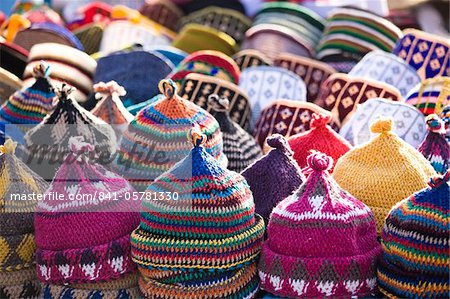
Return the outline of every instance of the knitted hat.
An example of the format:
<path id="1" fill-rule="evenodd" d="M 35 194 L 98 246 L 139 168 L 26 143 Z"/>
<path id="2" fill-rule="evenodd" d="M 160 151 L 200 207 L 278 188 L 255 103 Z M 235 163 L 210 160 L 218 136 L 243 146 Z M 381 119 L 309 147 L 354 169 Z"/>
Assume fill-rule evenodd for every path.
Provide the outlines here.
<path id="1" fill-rule="evenodd" d="M 136 116 L 142 109 L 151 104 L 155 102 L 164 98 L 164 95 L 160 94 L 157 95 L 143 102 L 129 106 L 127 109 L 133 116 Z"/>
<path id="2" fill-rule="evenodd" d="M 195 73 L 191 73 L 186 76 L 183 84 L 180 90 L 179 95 L 183 98 L 196 104 L 211 113 L 211 108 L 207 102 L 207 97 L 211 94 L 216 94 L 227 97 L 230 101 L 229 114 L 230 118 L 244 129 L 250 132 L 250 126 L 252 113 L 249 100 L 247 94 L 241 90 L 238 86 L 230 82 L 214 77 Z"/>
<path id="3" fill-rule="evenodd" d="M 187 53 L 174 47 L 170 46 L 162 46 L 158 47 L 153 47 L 148 49 L 155 52 L 157 52 L 162 55 L 170 61 L 175 67 L 179 65 L 188 55 Z"/>
<path id="4" fill-rule="evenodd" d="M 97 98 L 101 99 L 92 111 L 93 115 L 101 119 L 112 126 L 116 134 L 117 140 L 121 137 L 123 131 L 125 131 L 129 123 L 133 120 L 133 116 L 124 106 L 119 96 L 124 96 L 126 93 L 125 89 L 114 81 L 111 81 L 107 83 L 101 82 L 94 85 L 94 89 Z"/>
<path id="5" fill-rule="evenodd" d="M 189 152 L 190 146 L 185 137 L 187 132 L 196 124 L 203 128 L 208 139 L 205 145 L 206 150 L 214 157 L 226 165 L 226 158 L 222 152 L 222 134 L 218 123 L 209 113 L 196 105 L 179 97 L 175 83 L 170 80 L 162 80 L 159 84 L 160 91 L 164 96 L 146 106 L 140 110 L 123 135 L 117 155 L 111 167 L 126 178 L 140 191 L 144 191 L 153 180 L 184 158 Z"/>
<path id="6" fill-rule="evenodd" d="M 307 167 L 307 157 L 310 155 L 311 151 L 319 151 L 331 157 L 334 161 L 338 161 L 338 159 L 351 149 L 351 145 L 342 137 L 334 131 L 331 127 L 327 125 L 331 120 L 331 116 L 329 115 L 318 114 L 314 113 L 310 124 L 311 129 L 309 131 L 291 136 L 288 140 L 290 146 L 294 153 L 293 157 L 301 168 Z M 333 166 L 330 166 L 329 172 L 333 173 Z"/>
<path id="7" fill-rule="evenodd" d="M 306 101 L 306 87 L 304 82 L 299 76 L 292 72 L 280 67 L 262 66 L 252 67 L 243 70 L 240 79 L 239 87 L 248 94 L 252 108 L 252 117 L 253 123 L 255 123 L 263 109 L 272 103 L 277 99 L 287 99 L 299 101 Z"/>
<path id="8" fill-rule="evenodd" d="M 96 23 L 92 24 L 87 24 L 78 28 L 72 32 L 78 38 L 84 49 L 84 52 L 90 55 L 98 52 L 100 48 L 100 44 L 103 36 L 104 27 L 104 23 Z"/>
<path id="9" fill-rule="evenodd" d="M 449 142 L 450 144 L 450 105 L 444 107 L 439 116 L 444 122 L 445 123 L 446 135 L 447 142 Z"/>
<path id="10" fill-rule="evenodd" d="M 450 77 L 438 77 L 435 78 L 424 80 L 409 92 L 409 93 L 405 98 L 406 103 L 414 106 L 422 112 L 426 116 L 432 114 L 440 114 L 444 107 L 450 105 Z"/>
<path id="11" fill-rule="evenodd" d="M 174 46 L 188 53 L 193 53 L 197 51 L 208 50 L 213 50 L 218 51 L 230 56 L 238 51 L 238 47 L 235 40 L 230 36 L 223 32 L 207 26 L 190 23 L 182 28 L 182 29 L 172 44 Z"/>
<path id="12" fill-rule="evenodd" d="M 171 30 L 176 31 L 180 20 L 184 15 L 183 11 L 176 5 L 169 0 L 146 0 L 142 5 L 138 11 L 144 16 L 166 27 Z"/>
<path id="13" fill-rule="evenodd" d="M 27 150 L 29 166 L 46 180 L 51 180 L 68 153 L 68 144 L 70 137 L 77 136 L 83 136 L 85 140 L 95 146 L 95 154 L 99 157 L 108 159 L 116 148 L 116 140 L 114 132 L 110 126 L 80 106 L 73 98 L 69 97 L 71 89 L 63 84 L 60 90 L 56 90 L 58 100 L 52 113 L 47 115 L 42 122 L 27 132 L 24 137 Z"/>
<path id="14" fill-rule="evenodd" d="M 0 107 L 0 119 L 8 123 L 17 124 L 37 124 L 42 121 L 45 116 L 53 110 L 53 100 L 55 96 L 53 89 L 48 79 L 50 68 L 45 62 L 41 61 L 41 63 L 36 65 L 33 71 L 33 74 L 36 80 L 33 85 L 22 89 L 14 93 L 5 104 Z"/>
<path id="15" fill-rule="evenodd" d="M 448 237 L 450 233 L 448 223 L 450 188 L 449 183 L 450 171 L 443 176 L 430 178 L 428 187 L 400 202 L 391 210 L 385 222 L 381 237 L 381 241 L 383 253 L 378 268 L 377 274 L 380 291 L 389 298 L 444 298 L 448 296 L 449 288 L 449 250 Z"/>
<path id="16" fill-rule="evenodd" d="M 267 228 L 268 239 L 263 246 L 259 267 L 262 289 L 279 296 L 292 298 L 347 297 L 369 297 L 375 293 L 376 286 L 375 263 L 380 251 L 380 247 L 377 241 L 375 219 L 369 208 L 341 188 L 328 173 L 334 160 L 321 153 L 313 153 L 308 157 L 309 177 L 295 193 L 282 201 L 274 208 Z"/>
<path id="17" fill-rule="evenodd" d="M 270 214 L 275 206 L 283 199 L 292 194 L 292 192 L 298 188 L 305 179 L 297 163 L 293 158 L 293 154 L 285 138 L 277 133 L 267 139 L 268 145 L 273 149 L 244 170 L 242 173 L 249 185 L 255 200 L 256 213 L 262 216 L 267 224 Z"/>
<path id="18" fill-rule="evenodd" d="M 46 61 L 50 65 L 51 71 L 50 76 L 50 82 L 54 85 L 59 85 L 64 82 L 71 86 L 76 88 L 72 95 L 78 102 L 82 103 L 86 101 L 90 92 L 92 91 L 92 80 L 97 64 L 95 60 L 85 53 L 72 47 L 54 43 L 42 43 L 34 46 L 30 51 L 28 64 L 23 75 L 24 81 L 24 86 L 31 86 L 34 82 L 33 71 L 36 65 L 42 60 Z"/>
<path id="19" fill-rule="evenodd" d="M 261 149 L 253 137 L 230 118 L 229 111 L 230 101 L 225 97 L 220 97 L 216 94 L 211 94 L 208 98 L 208 104 L 211 108 L 211 112 L 218 122 L 222 133 L 223 133 L 223 151 L 228 159 L 228 169 L 233 171 L 240 172 L 252 163 L 262 155 Z"/>
<path id="20" fill-rule="evenodd" d="M 219 78 L 231 82 L 235 84 L 239 83 L 240 72 L 239 68 L 233 60 L 228 56 L 217 51 L 207 50 L 205 51 L 200 51 L 193 53 L 186 57 L 168 77 L 174 81 L 181 84 L 186 76 L 191 73 L 198 73 Z"/>
<path id="21" fill-rule="evenodd" d="M 4 69 L 10 72 L 19 78 L 22 78 L 27 62 L 27 58 L 29 54 L 26 50 L 12 43 L 4 41 L 0 41 L 0 66 Z"/>
<path id="22" fill-rule="evenodd" d="M 233 56 L 233 60 L 236 62 L 239 67 L 241 71 L 248 67 L 257 66 L 271 65 L 272 61 L 264 55 L 264 54 L 257 50 L 251 49 L 245 49 L 240 51 Z"/>
<path id="23" fill-rule="evenodd" d="M 0 103 L 4 103 L 11 95 L 22 87 L 23 83 L 20 79 L 8 71 L 0 67 Z"/>
<path id="24" fill-rule="evenodd" d="M 69 286 L 75 288 L 74 284 L 113 282 L 135 271 L 135 265 L 131 262 L 129 238 L 132 231 L 139 223 L 139 202 L 135 201 L 131 202 L 126 198 L 136 192 L 125 179 L 107 170 L 102 166 L 89 160 L 88 155 L 95 149 L 91 144 L 83 142 L 83 137 L 71 137 L 69 143 L 71 152 L 59 169 L 51 185 L 45 194 L 43 200 L 39 201 L 34 221 L 35 227 L 37 266 L 36 270 L 39 280 L 44 283 Z"/>
<path id="25" fill-rule="evenodd" d="M 150 200 L 143 203 L 140 226 L 133 232 L 131 238 L 133 261 L 137 263 L 142 276 L 139 282 L 140 289 L 145 297 L 166 298 L 253 298 L 259 287 L 256 266 L 264 230 L 264 223 L 260 216 L 254 214 L 254 206 L 252 194 L 245 180 L 241 175 L 223 168 L 203 147 L 208 138 L 197 129 L 190 131 L 190 138 L 194 146 L 186 158 L 177 163 L 173 168 L 159 177 L 147 190 L 147 194 L 166 194 L 165 200 Z"/>
<path id="26" fill-rule="evenodd" d="M 432 78 L 440 76 L 450 76 L 450 70 L 449 66 L 450 56 L 450 43 L 446 38 L 431 34 L 415 29 L 407 29 L 403 31 L 404 35 L 401 39 L 398 40 L 392 52 L 404 60 L 415 69 L 422 79 Z"/>
<path id="27" fill-rule="evenodd" d="M 354 148 L 339 159 L 334 169 L 333 176 L 341 187 L 366 204 L 372 209 L 376 219 L 378 232 L 380 233 L 384 219 L 393 205 L 415 192 L 425 187 L 429 177 L 436 174 L 430 164 L 419 152 L 399 138 L 392 130 L 393 123 L 392 119 L 379 119 L 371 125 L 372 132 L 380 134 L 369 142 Z"/>
<path id="28" fill-rule="evenodd" d="M 373 98 L 358 106 L 355 112 L 341 128 L 339 134 L 347 140 L 353 145 L 359 145 L 369 141 L 373 134 L 370 130 L 370 126 L 378 117 L 392 117 L 394 121 L 393 131 L 403 140 L 415 148 L 424 140 L 426 133 L 425 118 L 422 113 L 412 106 L 404 103 L 396 102 L 380 98 Z"/>
<path id="29" fill-rule="evenodd" d="M 14 154 L 17 144 L 9 138 L 4 145 L 0 146 L 0 173 L 2 180 L 0 194 L 0 298 L 10 299 L 21 298 L 38 298 L 40 293 L 40 289 L 33 266 L 36 246 L 34 239 L 34 228 L 33 223 L 35 203 L 39 196 L 43 194 L 49 185 L 32 171 L 19 159 Z"/>
<path id="30" fill-rule="evenodd" d="M 332 74 L 338 72 L 330 66 L 322 62 L 311 59 L 304 57 L 294 55 L 287 53 L 282 53 L 278 55 L 274 62 L 274 66 L 279 66 L 287 69 L 293 72 L 302 78 L 307 88 L 307 101 L 313 102 L 317 99 L 322 83 Z"/>
<path id="31" fill-rule="evenodd" d="M 435 170 L 439 174 L 445 174 L 450 167 L 450 145 L 445 138 L 445 124 L 436 114 L 432 114 L 426 117 L 426 122 L 428 130 L 428 134 L 425 139 L 418 148 L 418 150 L 424 157 L 428 159 Z"/>
<path id="32" fill-rule="evenodd" d="M 128 52 L 114 53 L 99 59 L 94 79 L 94 83 L 103 82 L 115 81 L 120 85 L 124 87 L 127 93 L 123 100 L 125 107 L 139 103 L 158 94 L 157 86 L 158 82 L 167 76 L 171 72 L 173 67 L 170 62 L 163 56 L 158 53 L 151 53 L 141 50 Z"/>
<path id="33" fill-rule="evenodd" d="M 367 78 L 386 83 L 397 88 L 400 92 L 402 96 L 406 96 L 409 91 L 418 84 L 421 80 L 415 69 L 405 63 L 405 61 L 392 54 L 377 50 L 378 51 L 373 51 L 365 55 L 363 59 L 356 64 L 354 68 L 349 73 L 349 75 Z"/>
<path id="34" fill-rule="evenodd" d="M 260 146 L 264 149 L 266 148 L 265 139 L 273 134 L 280 134 L 286 138 L 292 135 L 304 132 L 309 130 L 313 112 L 314 113 L 323 114 L 329 114 L 329 112 L 312 103 L 288 100 L 280 99 L 275 101 L 264 109 L 263 109 L 254 129 L 254 134 Z"/>
<path id="35" fill-rule="evenodd" d="M 318 99 L 314 102 L 323 108 L 332 112 L 333 119 L 340 128 L 350 118 L 357 106 L 372 98 L 383 98 L 394 101 L 402 101 L 402 97 L 400 93 L 396 88 L 384 83 L 360 77 L 355 77 L 345 74 L 337 73 L 330 76 L 323 84 Z"/>
<path id="36" fill-rule="evenodd" d="M 66 15 L 64 16 L 66 20 L 71 22 L 67 26 L 70 30 L 75 31 L 79 28 L 88 25 L 92 25 L 95 23 L 105 23 L 110 21 L 112 11 L 112 7 L 108 4 L 104 2 L 98 1 L 82 1 L 87 3 L 78 4 L 76 8 L 76 19 L 74 20 L 70 17 Z M 67 3 L 65 9 L 72 3 Z"/>

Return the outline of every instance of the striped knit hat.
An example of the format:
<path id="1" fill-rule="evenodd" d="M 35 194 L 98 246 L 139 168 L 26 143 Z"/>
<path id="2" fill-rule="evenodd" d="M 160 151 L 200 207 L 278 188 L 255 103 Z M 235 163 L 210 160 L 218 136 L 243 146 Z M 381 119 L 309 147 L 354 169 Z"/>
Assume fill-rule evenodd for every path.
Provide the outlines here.
<path id="1" fill-rule="evenodd" d="M 195 104 L 181 98 L 177 94 L 176 84 L 170 80 L 162 80 L 159 84 L 160 91 L 164 96 L 158 99 L 139 111 L 124 133 L 118 150 L 118 154 L 113 163 L 112 168 L 129 180 L 139 191 L 144 191 L 152 181 L 185 157 L 189 152 L 190 146 L 185 137 L 187 132 L 192 128 L 193 124 L 197 124 L 203 128 L 208 139 L 205 145 L 206 150 L 214 157 L 226 165 L 226 158 L 222 152 L 222 134 L 218 123 L 210 114 Z"/>
<path id="2" fill-rule="evenodd" d="M 444 107 L 450 105 L 450 77 L 438 77 L 435 78 L 424 80 L 409 92 L 409 93 L 405 98 L 406 103 L 414 106 L 422 112 L 426 116 L 433 113 L 438 114 L 442 111 Z"/>
<path id="3" fill-rule="evenodd" d="M 449 180 L 450 172 L 448 172 L 442 177 L 434 177 L 428 182 L 429 186 L 397 204 L 390 212 L 384 224 L 381 241 L 383 254 L 378 267 L 377 273 L 380 292 L 390 298 L 446 298 L 449 294 L 449 248 L 448 237 L 450 233 L 448 222 L 450 190 Z"/>
<path id="4" fill-rule="evenodd" d="M 27 132 L 24 138 L 28 156 L 31 168 L 47 180 L 51 180 L 68 153 L 68 144 L 70 137 L 77 136 L 83 136 L 85 140 L 95 146 L 95 154 L 100 157 L 109 158 L 116 148 L 116 140 L 114 132 L 110 126 L 83 108 L 72 98 L 68 96 L 73 90 L 63 83 L 61 88 L 56 90 L 58 100 L 52 113 L 47 115 L 42 122 Z"/>
<path id="5" fill-rule="evenodd" d="M 319 151 L 331 157 L 334 161 L 338 161 L 339 158 L 351 149 L 351 145 L 342 137 L 333 130 L 328 124 L 331 120 L 331 115 L 312 114 L 311 129 L 306 132 L 291 136 L 288 140 L 290 146 L 294 153 L 293 157 L 301 168 L 307 167 L 307 157 L 310 155 L 311 151 Z M 330 166 L 329 172 L 333 173 L 333 166 Z"/>
<path id="6" fill-rule="evenodd" d="M 105 283 L 102 287 L 106 290 L 111 290 L 117 280 L 122 279 L 135 271 L 135 266 L 131 261 L 129 240 L 131 231 L 139 224 L 139 202 L 126 200 L 129 195 L 136 192 L 126 180 L 89 159 L 89 155 L 94 150 L 94 146 L 83 141 L 83 137 L 70 137 L 69 144 L 71 153 L 67 157 L 57 173 L 43 200 L 39 201 L 35 217 L 37 269 L 38 278 L 52 290 L 53 286 L 63 285 L 75 289 L 79 286 L 83 290 L 83 284 L 91 283 L 91 289 L 96 289 L 96 283 Z M 54 200 L 53 196 L 57 196 L 58 200 Z"/>
<path id="7" fill-rule="evenodd" d="M 428 134 L 418 149 L 422 154 L 422 155 L 429 160 L 431 164 L 438 174 L 445 174 L 450 167 L 450 145 L 445 138 L 445 125 L 443 121 L 435 114 L 431 114 L 426 118 L 426 122 L 428 130 Z"/>
<path id="8" fill-rule="evenodd" d="M 179 162 L 170 170 L 162 175 L 146 190 L 150 197 L 164 194 L 164 199 L 145 201 L 142 208 L 140 225 L 133 233 L 131 237 L 133 261 L 137 263 L 142 276 L 139 281 L 140 290 L 146 298 L 253 298 L 259 287 L 256 266 L 264 230 L 264 223 L 260 216 L 254 213 L 254 206 L 252 194 L 244 178 L 235 172 L 226 170 L 211 156 L 206 151 L 203 146 L 208 139 L 198 127 L 191 130 L 190 138 L 194 146 L 186 158 Z"/>
<path id="9" fill-rule="evenodd" d="M 33 298 L 38 298 L 40 293 L 40 286 L 37 281 L 36 274 L 34 268 L 34 259 L 36 246 L 34 239 L 34 227 L 33 223 L 35 204 L 38 199 L 36 196 L 32 200 L 28 200 L 33 193 L 37 196 L 41 196 L 49 185 L 31 170 L 19 159 L 14 154 L 17 144 L 10 139 L 7 139 L 4 145 L 0 146 L 0 174 L 2 179 L 0 186 L 0 298 L 9 299 L 24 298 L 28 299 Z M 18 194 L 21 200 L 14 199 Z M 26 197 L 27 200 L 22 200 Z"/>
<path id="10" fill-rule="evenodd" d="M 14 124 L 37 124 L 41 122 L 46 115 L 52 111 L 53 107 L 53 100 L 55 96 L 52 86 L 48 79 L 50 68 L 51 67 L 41 60 L 41 63 L 36 65 L 33 70 L 33 75 L 36 80 L 33 85 L 15 92 L 9 99 L 0 109 L 0 120 Z"/>
<path id="11" fill-rule="evenodd" d="M 228 159 L 228 169 L 233 171 L 240 172 L 250 165 L 262 155 L 261 149 L 252 136 L 230 118 L 229 113 L 229 100 L 225 97 L 220 97 L 216 94 L 209 95 L 208 102 L 209 106 L 211 106 L 212 114 L 219 123 L 221 131 L 223 134 L 223 151 Z"/>
<path id="12" fill-rule="evenodd" d="M 274 134 L 267 139 L 267 143 L 272 149 L 265 155 L 244 170 L 242 174 L 247 181 L 253 194 L 257 213 L 262 216 L 267 224 L 273 208 L 282 200 L 291 195 L 293 191 L 297 189 L 305 179 L 298 164 L 293 158 L 293 153 L 284 137 L 278 134 Z"/>
<path id="13" fill-rule="evenodd" d="M 378 231 L 380 234 L 384 219 L 394 205 L 401 200 L 425 187 L 428 178 L 436 174 L 428 161 L 416 150 L 397 136 L 392 130 L 393 123 L 392 119 L 385 119 L 381 118 L 374 122 L 371 127 L 372 132 L 379 134 L 369 142 L 352 149 L 339 159 L 334 169 L 333 177 L 341 187 L 369 206 L 375 215 Z"/>
<path id="14" fill-rule="evenodd" d="M 375 220 L 370 209 L 341 188 L 327 172 L 332 167 L 333 159 L 318 152 L 308 156 L 309 177 L 295 193 L 279 203 L 272 212 L 267 229 L 268 238 L 263 247 L 259 267 L 262 289 L 279 296 L 293 298 L 322 298 L 369 297 L 375 293 L 376 289 L 375 262 L 381 250 L 377 240 Z"/>

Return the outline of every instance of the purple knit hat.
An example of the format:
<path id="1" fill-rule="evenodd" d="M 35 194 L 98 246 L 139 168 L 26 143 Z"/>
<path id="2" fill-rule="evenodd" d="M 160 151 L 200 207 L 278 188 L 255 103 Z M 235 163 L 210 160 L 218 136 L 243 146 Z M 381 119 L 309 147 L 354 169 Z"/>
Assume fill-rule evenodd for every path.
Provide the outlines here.
<path id="1" fill-rule="evenodd" d="M 272 212 L 267 230 L 268 239 L 264 244 L 259 266 L 262 289 L 279 296 L 292 298 L 347 297 L 356 296 L 360 297 L 369 296 L 375 292 L 376 286 L 375 265 L 376 259 L 380 252 L 380 246 L 377 241 L 375 220 L 370 208 L 340 188 L 327 171 L 332 167 L 332 158 L 316 151 L 307 158 L 309 177 L 296 193 L 279 203 Z"/>
<path id="2" fill-rule="evenodd" d="M 108 282 L 116 280 L 135 271 L 135 265 L 131 262 L 129 240 L 132 230 L 139 225 L 139 201 L 127 201 L 125 196 L 136 193 L 129 183 L 118 175 L 107 170 L 99 164 L 89 162 L 87 154 L 91 154 L 95 147 L 85 142 L 79 137 L 71 137 L 69 143 L 71 151 L 58 171 L 43 200 L 38 203 L 38 210 L 35 216 L 35 236 L 37 248 L 37 270 L 38 278 L 44 283 L 69 285 L 76 284 Z M 56 195 L 59 200 L 54 200 Z"/>
<path id="3" fill-rule="evenodd" d="M 267 224 L 272 209 L 282 200 L 291 195 L 293 191 L 297 189 L 305 179 L 298 164 L 293 158 L 293 153 L 284 137 L 279 134 L 275 134 L 267 139 L 267 143 L 272 149 L 265 155 L 248 167 L 241 173 L 246 179 L 253 194 L 255 205 L 255 212 L 263 217 Z"/>

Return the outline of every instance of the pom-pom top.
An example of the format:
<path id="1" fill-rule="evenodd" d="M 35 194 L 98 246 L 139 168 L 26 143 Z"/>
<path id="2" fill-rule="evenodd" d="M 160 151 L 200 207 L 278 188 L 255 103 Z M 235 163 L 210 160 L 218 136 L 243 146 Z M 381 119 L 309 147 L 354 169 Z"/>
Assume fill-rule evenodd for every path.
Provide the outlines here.
<path id="1" fill-rule="evenodd" d="M 443 135 L 444 134 L 446 133 L 445 125 L 443 121 L 435 114 L 431 114 L 427 116 L 425 120 L 426 121 L 427 129 L 431 132 Z"/>
<path id="2" fill-rule="evenodd" d="M 165 80 L 161 80 L 158 85 L 158 88 L 161 94 L 162 94 L 168 99 L 172 99 L 177 97 L 177 88 L 176 84 L 173 80 L 169 79 L 163 79 Z"/>
<path id="3" fill-rule="evenodd" d="M 216 94 L 210 94 L 208 98 L 208 105 L 211 106 L 212 110 L 213 110 L 217 112 L 228 112 L 229 110 L 229 101 L 227 97 L 220 97 Z"/>
<path id="4" fill-rule="evenodd" d="M 97 83 L 93 86 L 94 90 L 96 93 L 96 98 L 101 98 L 108 95 L 113 96 L 122 96 L 126 95 L 126 90 L 115 81 L 109 81 L 108 83 L 102 82 Z"/>
<path id="5" fill-rule="evenodd" d="M 393 122 L 391 118 L 380 118 L 373 123 L 370 128 L 373 133 L 381 133 L 379 134 L 386 133 L 390 133 L 392 130 L 393 126 Z"/>
<path id="6" fill-rule="evenodd" d="M 318 128 L 323 127 L 330 123 L 332 118 L 331 115 L 313 113 L 311 123 L 311 128 Z"/>
<path id="7" fill-rule="evenodd" d="M 17 142 L 15 142 L 11 139 L 7 139 L 4 144 L 0 146 L 0 152 L 3 154 L 14 154 L 17 146 Z"/>
<path id="8" fill-rule="evenodd" d="M 449 170 L 444 174 L 446 175 L 440 175 L 434 176 L 429 180 L 428 185 L 432 188 L 437 188 L 443 184 L 449 182 L 450 178 L 450 170 Z"/>
<path id="9" fill-rule="evenodd" d="M 45 62 L 46 61 L 41 60 L 39 63 L 34 66 L 32 73 L 33 73 L 33 77 L 37 79 L 40 78 L 47 78 L 50 74 L 50 65 Z"/>
<path id="10" fill-rule="evenodd" d="M 308 167 L 314 171 L 320 171 L 318 172 L 324 171 L 328 171 L 333 165 L 333 158 L 320 152 L 315 151 L 311 151 L 313 152 L 307 157 L 307 161 Z"/>
<path id="11" fill-rule="evenodd" d="M 207 136 L 201 131 L 200 126 L 196 125 L 188 131 L 188 139 L 193 143 L 194 147 L 199 147 L 204 145 L 207 140 Z"/>
<path id="12" fill-rule="evenodd" d="M 75 88 L 66 84 L 64 82 L 60 88 L 55 88 L 54 91 L 56 95 L 56 98 L 54 98 L 58 101 L 63 101 L 61 102 L 68 100 L 68 96 L 74 91 L 75 91 Z"/>
<path id="13" fill-rule="evenodd" d="M 266 139 L 267 144 L 271 147 L 275 149 L 280 150 L 291 155 L 293 154 L 292 150 L 291 150 L 289 145 L 285 137 L 280 134 L 274 134 L 272 135 Z"/>

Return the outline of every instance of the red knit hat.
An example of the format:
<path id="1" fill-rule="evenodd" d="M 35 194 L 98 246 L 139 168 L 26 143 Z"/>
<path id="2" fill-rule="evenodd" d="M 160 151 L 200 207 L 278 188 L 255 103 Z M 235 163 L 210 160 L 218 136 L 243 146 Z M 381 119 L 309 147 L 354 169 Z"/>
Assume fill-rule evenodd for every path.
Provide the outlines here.
<path id="1" fill-rule="evenodd" d="M 311 129 L 308 131 L 291 136 L 288 140 L 290 146 L 294 153 L 294 158 L 302 169 L 307 166 L 307 158 L 310 154 L 312 150 L 321 152 L 332 157 L 335 162 L 343 155 L 350 150 L 351 146 L 348 142 L 333 130 L 328 124 L 332 120 L 331 116 L 327 115 L 314 113 L 312 116 L 313 118 L 310 125 Z M 330 173 L 335 169 L 331 168 Z"/>

